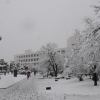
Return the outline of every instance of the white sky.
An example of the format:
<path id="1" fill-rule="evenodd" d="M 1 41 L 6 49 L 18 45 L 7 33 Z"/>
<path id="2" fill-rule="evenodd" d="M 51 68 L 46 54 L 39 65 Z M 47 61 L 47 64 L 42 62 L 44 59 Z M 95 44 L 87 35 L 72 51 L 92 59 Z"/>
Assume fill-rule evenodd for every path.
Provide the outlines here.
<path id="1" fill-rule="evenodd" d="M 0 42 L 0 59 L 3 59 L 8 62 L 12 61 L 14 59 L 14 55 L 24 53 L 24 51 L 28 49 L 32 49 L 34 52 L 40 49 L 41 46 L 46 44 L 47 43 L 51 42 L 52 43 L 57 43 L 59 48 L 68 46 L 67 45 L 67 38 L 72 35 L 73 35 L 75 29 L 79 29 L 82 27 L 83 23 L 82 18 L 83 20 L 84 16 L 92 17 L 95 15 L 94 10 L 91 6 L 90 8 L 91 5 L 98 4 L 98 0 L 0 0 L 0 36 L 2 36 L 2 40 Z"/>

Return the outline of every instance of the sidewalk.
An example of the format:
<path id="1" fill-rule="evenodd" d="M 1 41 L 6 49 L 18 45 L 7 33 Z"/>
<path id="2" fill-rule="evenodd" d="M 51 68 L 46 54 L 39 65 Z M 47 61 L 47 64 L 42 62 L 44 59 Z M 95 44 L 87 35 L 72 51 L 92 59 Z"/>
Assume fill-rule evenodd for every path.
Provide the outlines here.
<path id="1" fill-rule="evenodd" d="M 9 87 L 22 80 L 27 77 L 24 75 L 17 75 L 17 77 L 13 77 L 15 76 L 12 74 L 7 74 L 5 75 L 0 75 L 1 79 L 0 80 L 0 89 L 5 89 Z"/>
<path id="2" fill-rule="evenodd" d="M 9 88 L 5 89 L 2 90 L 6 90 L 2 93 L 1 92 L 0 99 L 1 100 L 41 100 L 37 98 L 39 98 L 39 97 L 37 92 L 35 83 L 34 82 L 34 75 L 30 75 L 32 76 L 28 79 L 26 78 L 16 84 L 15 84 Z"/>

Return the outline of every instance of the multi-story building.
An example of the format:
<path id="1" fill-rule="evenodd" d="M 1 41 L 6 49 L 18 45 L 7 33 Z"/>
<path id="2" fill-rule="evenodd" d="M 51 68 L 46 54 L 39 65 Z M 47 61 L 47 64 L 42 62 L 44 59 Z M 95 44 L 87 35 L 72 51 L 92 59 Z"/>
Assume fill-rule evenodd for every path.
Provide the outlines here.
<path id="1" fill-rule="evenodd" d="M 40 52 L 39 51 L 35 52 L 34 52 L 31 50 L 26 50 L 25 53 L 21 54 L 18 54 L 14 56 L 14 61 L 15 65 L 18 64 L 23 68 L 25 66 L 27 66 L 31 68 L 31 67 L 35 68 L 34 67 L 39 64 L 39 62 Z M 61 49 L 57 49 L 56 48 L 57 52 L 64 54 L 65 54 L 66 48 L 59 48 Z"/>
<path id="2" fill-rule="evenodd" d="M 14 56 L 14 61 L 16 65 L 18 62 L 21 67 L 27 66 L 29 67 L 36 66 L 39 62 L 39 52 L 34 52 L 31 50 L 26 50 L 25 53 L 21 54 L 18 54 Z"/>

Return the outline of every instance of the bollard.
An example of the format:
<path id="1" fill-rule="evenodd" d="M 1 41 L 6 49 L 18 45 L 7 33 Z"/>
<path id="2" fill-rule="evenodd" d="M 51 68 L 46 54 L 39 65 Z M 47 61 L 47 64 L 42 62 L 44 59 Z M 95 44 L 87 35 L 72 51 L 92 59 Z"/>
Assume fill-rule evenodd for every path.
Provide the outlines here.
<path id="1" fill-rule="evenodd" d="M 46 87 L 46 90 L 51 90 L 51 87 Z"/>

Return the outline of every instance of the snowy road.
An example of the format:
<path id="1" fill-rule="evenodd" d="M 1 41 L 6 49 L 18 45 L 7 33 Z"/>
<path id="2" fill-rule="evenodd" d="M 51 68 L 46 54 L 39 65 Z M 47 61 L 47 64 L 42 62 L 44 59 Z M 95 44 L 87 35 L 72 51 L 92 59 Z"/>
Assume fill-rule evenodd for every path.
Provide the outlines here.
<path id="1" fill-rule="evenodd" d="M 74 95 L 70 95 L 62 93 L 63 94 L 52 93 L 46 92 L 48 93 L 40 91 L 38 90 L 40 90 L 39 87 L 41 87 L 41 79 L 40 82 L 38 78 L 38 81 L 35 77 L 34 79 L 34 76 L 31 76 L 29 80 L 25 79 L 24 79 L 16 84 L 15 84 L 12 86 L 6 89 L 0 89 L 0 100 L 100 100 L 100 97 L 98 96 L 90 96 Z"/>

